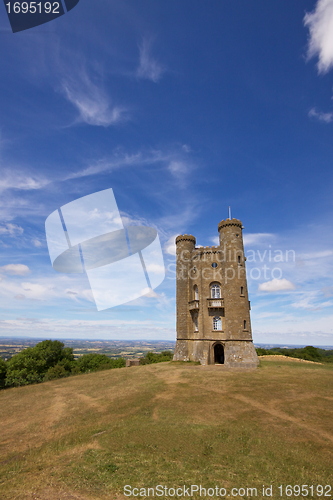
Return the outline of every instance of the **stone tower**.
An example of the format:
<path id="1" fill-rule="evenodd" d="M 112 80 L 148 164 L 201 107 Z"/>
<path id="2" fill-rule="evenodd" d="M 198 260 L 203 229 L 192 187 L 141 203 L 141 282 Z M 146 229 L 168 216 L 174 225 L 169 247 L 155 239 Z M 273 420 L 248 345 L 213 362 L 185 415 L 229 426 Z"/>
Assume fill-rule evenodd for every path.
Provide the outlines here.
<path id="1" fill-rule="evenodd" d="M 196 238 L 191 235 L 181 235 L 176 238 L 177 272 L 177 341 L 173 360 L 184 360 L 200 361 L 202 365 L 211 364 L 222 364 L 232 367 L 250 367 L 258 365 L 258 359 L 252 339 L 250 316 L 250 304 L 248 297 L 245 263 L 242 232 L 243 227 L 241 221 L 237 219 L 227 219 L 221 221 L 218 226 L 219 236 L 219 247 L 196 247 Z"/>

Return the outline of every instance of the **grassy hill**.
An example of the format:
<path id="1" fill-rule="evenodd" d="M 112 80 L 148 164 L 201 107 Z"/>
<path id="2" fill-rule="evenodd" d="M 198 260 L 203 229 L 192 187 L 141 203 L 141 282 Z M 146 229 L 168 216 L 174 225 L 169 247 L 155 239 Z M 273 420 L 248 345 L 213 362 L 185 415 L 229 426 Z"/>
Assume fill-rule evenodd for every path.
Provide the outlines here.
<path id="1" fill-rule="evenodd" d="M 262 487 L 273 485 L 273 499 L 280 498 L 278 485 L 315 485 L 314 494 L 316 499 L 316 485 L 333 485 L 333 366 L 284 362 L 277 360 L 261 361 L 261 366 L 255 371 L 230 371 L 221 366 L 203 367 L 188 363 L 165 363 L 98 372 L 29 386 L 5 390 L 0 393 L 1 444 L 0 449 L 0 500 L 14 499 L 57 500 L 108 500 L 124 497 L 124 486 L 139 487 L 177 487 L 197 485 L 207 488 L 227 488 L 227 497 L 232 488 L 258 488 L 257 497 L 262 498 Z"/>

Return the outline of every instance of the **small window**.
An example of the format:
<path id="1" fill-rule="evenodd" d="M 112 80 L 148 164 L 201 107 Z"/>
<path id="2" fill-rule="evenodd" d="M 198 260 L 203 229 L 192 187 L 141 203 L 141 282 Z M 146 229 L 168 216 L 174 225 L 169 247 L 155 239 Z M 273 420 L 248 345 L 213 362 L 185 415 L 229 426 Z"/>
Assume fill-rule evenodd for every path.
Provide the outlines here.
<path id="1" fill-rule="evenodd" d="M 241 287 L 241 295 L 245 294 L 244 293 L 244 289 L 245 288 Z"/>
<path id="2" fill-rule="evenodd" d="M 199 317 L 195 316 L 194 321 L 195 331 L 198 331 L 198 318 Z"/>
<path id="3" fill-rule="evenodd" d="M 213 319 L 213 330 L 218 331 L 218 330 L 222 330 L 222 322 L 220 317 L 219 316 L 215 316 Z"/>
<path id="4" fill-rule="evenodd" d="M 217 263 L 215 262 L 213 263 L 212 264 L 211 266 L 214 268 L 217 268 Z"/>
<path id="5" fill-rule="evenodd" d="M 238 257 L 238 264 L 242 263 L 241 262 L 241 259 L 239 255 Z"/>
<path id="6" fill-rule="evenodd" d="M 216 284 L 213 284 L 211 288 L 211 298 L 221 298 L 221 292 L 220 285 Z"/>
<path id="7" fill-rule="evenodd" d="M 195 300 L 199 300 L 199 293 L 198 288 L 196 285 L 194 289 Z"/>
<path id="8" fill-rule="evenodd" d="M 246 320 L 244 320 L 243 324 L 244 322 L 244 330 L 246 330 Z"/>

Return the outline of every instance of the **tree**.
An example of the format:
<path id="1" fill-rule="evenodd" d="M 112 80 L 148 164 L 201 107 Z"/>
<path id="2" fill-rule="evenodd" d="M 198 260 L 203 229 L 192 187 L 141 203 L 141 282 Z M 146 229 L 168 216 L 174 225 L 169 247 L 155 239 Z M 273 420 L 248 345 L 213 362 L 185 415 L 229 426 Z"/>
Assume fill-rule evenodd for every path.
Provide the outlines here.
<path id="1" fill-rule="evenodd" d="M 49 369 L 54 367 L 58 364 L 63 367 L 65 371 L 70 371 L 74 363 L 73 348 L 65 348 L 63 343 L 59 341 L 46 340 L 39 343 L 32 348 L 28 348 L 15 355 L 7 362 L 6 386 L 19 386 L 34 383 L 42 382 Z"/>
<path id="2" fill-rule="evenodd" d="M 5 361 L 1 358 L 0 359 L 0 388 L 4 387 L 5 383 L 6 374 L 7 370 L 7 366 Z"/>
<path id="3" fill-rule="evenodd" d="M 320 355 L 319 349 L 312 346 L 307 346 L 303 349 L 302 358 L 304 359 L 312 361 L 320 361 L 322 358 L 321 353 Z"/>

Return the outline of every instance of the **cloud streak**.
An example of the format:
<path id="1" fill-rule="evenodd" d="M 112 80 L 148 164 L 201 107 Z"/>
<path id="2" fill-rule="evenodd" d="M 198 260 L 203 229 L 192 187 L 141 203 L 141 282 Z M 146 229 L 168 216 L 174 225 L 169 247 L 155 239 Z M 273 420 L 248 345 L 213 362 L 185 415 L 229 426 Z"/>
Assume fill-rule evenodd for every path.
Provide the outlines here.
<path id="1" fill-rule="evenodd" d="M 179 181 L 179 179 L 184 177 L 192 168 L 187 159 L 185 159 L 183 151 L 165 151 L 152 149 L 148 151 L 140 151 L 131 154 L 127 153 L 120 148 L 113 151 L 113 155 L 108 158 L 104 158 L 91 163 L 90 165 L 82 170 L 68 174 L 64 180 L 86 177 L 106 172 L 110 172 L 125 167 L 134 167 L 159 165 L 164 168 L 174 177 Z"/>
<path id="2" fill-rule="evenodd" d="M 166 69 L 154 59 L 151 53 L 151 41 L 144 39 L 139 47 L 140 54 L 139 65 L 136 74 L 138 78 L 151 80 L 152 82 L 156 83 L 160 80 L 162 76 Z"/>
<path id="3" fill-rule="evenodd" d="M 125 107 L 113 104 L 104 89 L 92 82 L 85 70 L 80 70 L 78 78 L 70 77 L 64 78 L 62 84 L 62 91 L 69 102 L 75 106 L 79 114 L 76 122 L 82 122 L 90 125 L 107 127 L 113 125 L 126 121 L 129 117 L 128 111 Z"/>
<path id="4" fill-rule="evenodd" d="M 32 176 L 27 174 L 16 171 L 3 170 L 2 177 L 0 180 L 0 192 L 10 189 L 25 190 L 25 191 L 32 190 L 37 190 L 42 188 L 47 185 L 49 181 L 43 177 Z"/>

